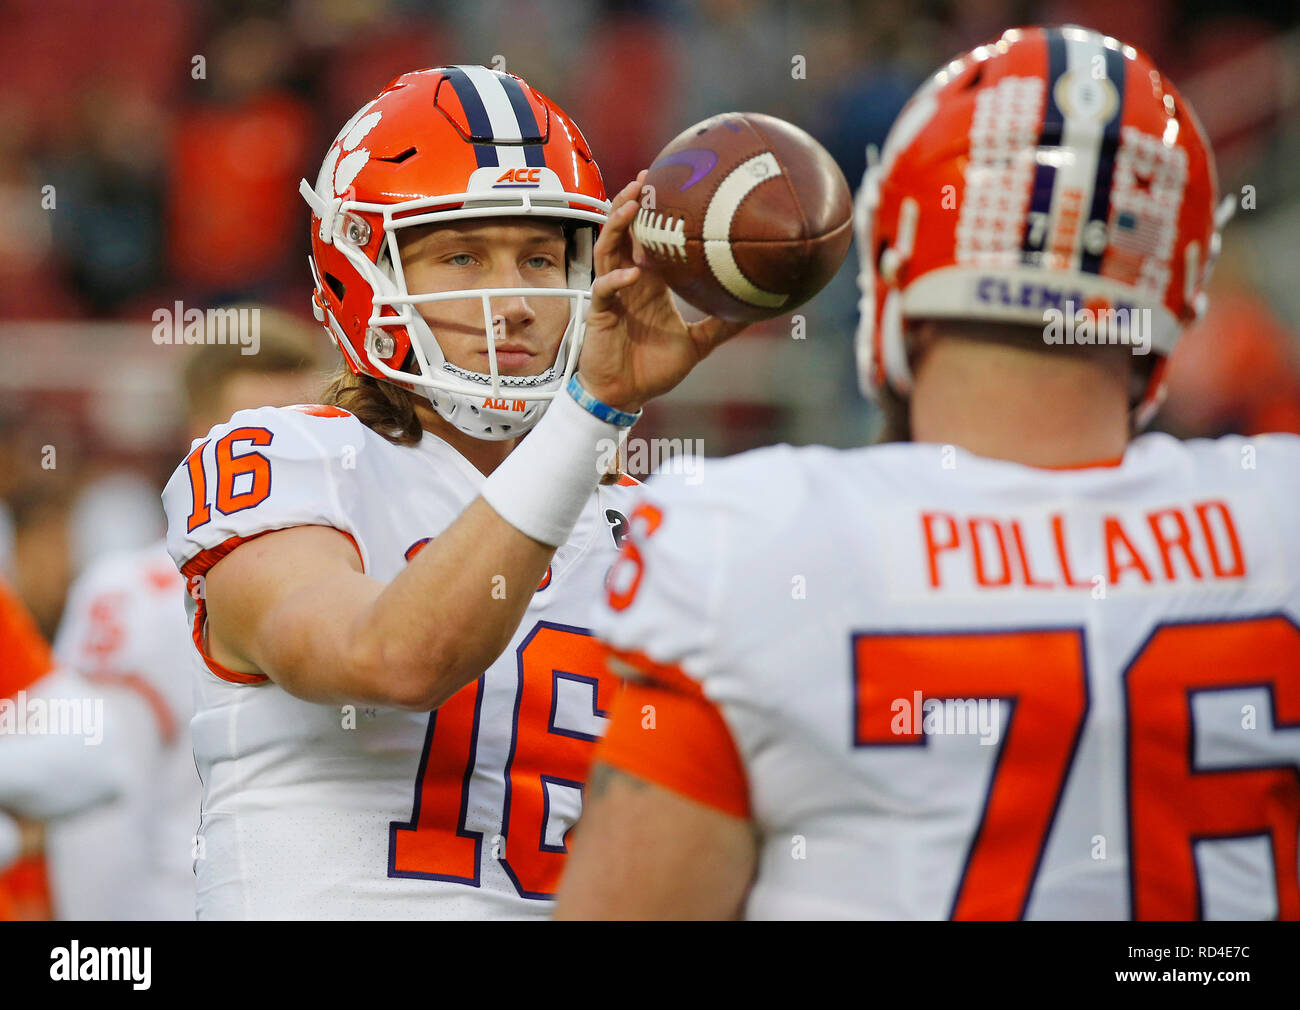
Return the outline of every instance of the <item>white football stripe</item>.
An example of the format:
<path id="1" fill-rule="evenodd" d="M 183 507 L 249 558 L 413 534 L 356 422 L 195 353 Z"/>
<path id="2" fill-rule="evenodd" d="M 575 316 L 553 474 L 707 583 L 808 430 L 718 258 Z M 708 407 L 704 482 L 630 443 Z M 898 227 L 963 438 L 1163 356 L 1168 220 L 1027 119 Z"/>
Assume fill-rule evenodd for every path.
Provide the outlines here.
<path id="1" fill-rule="evenodd" d="M 499 141 L 522 142 L 522 135 L 520 125 L 505 89 L 495 72 L 480 66 L 464 65 L 459 67 L 466 75 L 475 88 L 485 107 L 494 136 Z M 495 146 L 501 168 L 524 167 L 526 163 L 522 147 L 506 145 Z"/>
<path id="2" fill-rule="evenodd" d="M 705 258 L 715 277 L 727 292 L 742 302 L 760 307 L 776 307 L 787 301 L 788 295 L 766 291 L 753 284 L 740 270 L 731 249 L 730 236 L 731 223 L 743 199 L 759 184 L 781 174 L 780 165 L 769 151 L 739 164 L 720 184 L 707 209 L 702 231 Z"/>
<path id="3" fill-rule="evenodd" d="M 1089 110 L 1062 108 L 1063 118 L 1061 150 L 1068 153 L 1057 167 L 1050 220 L 1054 223 L 1054 232 L 1058 232 L 1066 220 L 1076 221 L 1068 253 L 1070 262 L 1062 268 L 1077 270 L 1081 263 L 1084 233 L 1091 207 L 1105 123 Z M 1066 44 L 1068 88 L 1093 75 L 1095 59 L 1099 68 L 1105 69 L 1104 49 L 1095 33 L 1063 28 Z M 1067 206 L 1066 199 L 1073 201 L 1073 206 Z"/>

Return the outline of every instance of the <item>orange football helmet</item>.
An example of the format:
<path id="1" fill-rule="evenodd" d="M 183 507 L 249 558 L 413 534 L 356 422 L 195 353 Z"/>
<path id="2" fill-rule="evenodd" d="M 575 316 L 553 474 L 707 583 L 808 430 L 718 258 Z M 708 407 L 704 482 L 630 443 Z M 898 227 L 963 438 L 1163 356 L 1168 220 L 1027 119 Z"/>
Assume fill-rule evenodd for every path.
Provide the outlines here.
<path id="1" fill-rule="evenodd" d="M 609 208 L 599 170 L 578 127 L 559 107 L 516 76 L 475 65 L 418 70 L 398 77 L 346 122 L 331 146 L 313 188 L 305 179 L 299 189 L 312 209 L 310 266 L 315 280 L 313 308 L 354 372 L 422 391 L 444 418 L 466 433 L 490 440 L 517 436 L 532 426 L 577 366 L 593 274 L 591 247 Z M 399 229 L 441 221 L 520 215 L 558 219 L 566 226 L 568 287 L 561 288 L 468 289 L 422 295 L 408 292 L 397 237 Z M 538 376 L 508 376 L 497 373 L 492 296 L 562 297 L 570 300 L 569 321 L 553 365 Z M 421 303 L 469 297 L 481 301 L 491 371 L 484 375 L 448 363 L 436 336 L 415 307 Z"/>
<path id="2" fill-rule="evenodd" d="M 1216 218 L 1217 181 L 1211 148 L 1191 108 L 1144 53 L 1087 28 L 1018 28 L 949 62 L 916 91 L 893 125 L 877 162 L 868 168 L 855 203 L 855 227 L 860 260 L 860 320 L 856 344 L 860 382 L 869 396 L 886 385 L 906 397 L 913 382 L 904 342 L 904 322 L 910 318 L 956 318 L 1044 324 L 1047 310 L 1112 309 L 1147 310 L 1151 352 L 1160 356 L 1134 418 L 1139 426 L 1149 421 L 1163 394 L 1163 365 L 1185 325 L 1205 311 L 1205 285 L 1220 244 L 1219 228 L 1230 214 Z"/>

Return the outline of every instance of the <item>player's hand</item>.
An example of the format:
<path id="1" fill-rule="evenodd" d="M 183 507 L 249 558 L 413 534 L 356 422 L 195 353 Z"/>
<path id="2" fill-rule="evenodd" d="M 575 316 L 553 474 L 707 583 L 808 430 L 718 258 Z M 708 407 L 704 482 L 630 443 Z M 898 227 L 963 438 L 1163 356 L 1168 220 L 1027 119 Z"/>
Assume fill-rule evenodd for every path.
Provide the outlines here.
<path id="1" fill-rule="evenodd" d="M 578 372 L 581 383 L 591 395 L 616 408 L 634 413 L 647 401 L 672 389 L 713 349 L 743 329 L 746 324 L 726 321 L 713 316 L 687 324 L 677 309 L 668 285 L 652 270 L 642 268 L 644 257 L 629 228 L 636 214 L 646 172 L 642 172 L 613 199 L 611 210 L 593 248 L 595 277 Z"/>

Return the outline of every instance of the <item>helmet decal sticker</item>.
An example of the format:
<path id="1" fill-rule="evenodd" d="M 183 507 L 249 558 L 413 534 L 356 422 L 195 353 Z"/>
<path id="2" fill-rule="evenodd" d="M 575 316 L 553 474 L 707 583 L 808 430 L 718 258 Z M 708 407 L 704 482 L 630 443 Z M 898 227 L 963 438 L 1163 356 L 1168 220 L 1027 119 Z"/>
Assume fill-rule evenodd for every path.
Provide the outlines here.
<path id="1" fill-rule="evenodd" d="M 977 95 L 970 133 L 971 155 L 965 170 L 965 195 L 961 203 L 956 235 L 955 256 L 959 264 L 983 267 L 1017 266 L 1021 260 L 1020 224 L 1024 219 L 1036 168 L 1030 153 L 1041 122 L 1045 87 L 1041 78 L 1009 77 Z M 1031 227 L 1024 241 L 1034 238 Z M 1046 216 L 1041 216 L 1045 231 Z"/>

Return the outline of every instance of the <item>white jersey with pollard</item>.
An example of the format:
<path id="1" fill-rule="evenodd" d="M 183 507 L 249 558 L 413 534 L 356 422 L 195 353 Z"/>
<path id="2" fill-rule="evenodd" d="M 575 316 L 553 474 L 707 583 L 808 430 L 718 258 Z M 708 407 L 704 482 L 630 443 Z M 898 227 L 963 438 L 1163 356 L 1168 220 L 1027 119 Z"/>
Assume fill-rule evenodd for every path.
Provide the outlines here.
<path id="1" fill-rule="evenodd" d="M 595 743 L 602 734 L 617 681 L 607 673 L 585 623 L 622 536 L 629 486 L 599 487 L 567 543 L 559 548 L 511 643 L 485 674 L 430 714 L 364 705 L 331 706 L 299 700 L 265 678 L 239 675 L 191 651 L 198 700 L 191 733 L 205 790 L 197 863 L 199 918 L 442 918 L 545 917 L 550 909 Z M 197 442 L 164 491 L 171 556 L 190 581 L 192 621 L 202 635 L 202 574 L 239 543 L 268 531 L 300 525 L 332 526 L 352 539 L 367 575 L 388 582 L 475 499 L 485 478 L 466 459 L 431 433 L 416 447 L 395 446 L 337 407 L 244 410 Z M 483 587 L 484 613 L 498 595 L 522 590 L 502 584 Z"/>
<path id="2" fill-rule="evenodd" d="M 949 446 L 893 445 L 847 451 L 781 446 L 712 462 L 698 487 L 656 475 L 630 520 L 633 545 L 609 580 L 617 609 L 603 604 L 593 626 L 613 646 L 681 667 L 719 707 L 743 758 L 762 849 L 749 917 L 998 918 L 1300 918 L 1300 438 L 1280 435 L 1185 442 L 1153 433 L 1135 440 L 1119 465 L 1055 471 L 981 458 Z"/>

